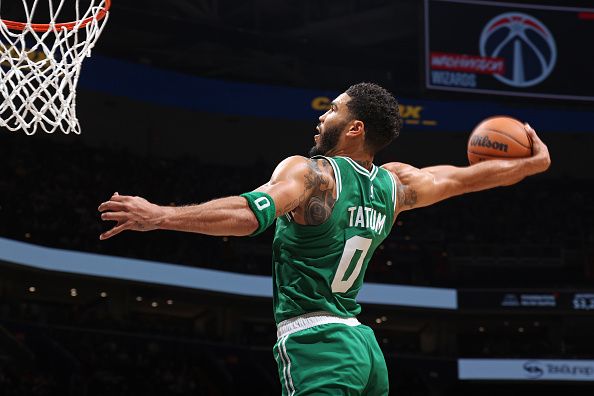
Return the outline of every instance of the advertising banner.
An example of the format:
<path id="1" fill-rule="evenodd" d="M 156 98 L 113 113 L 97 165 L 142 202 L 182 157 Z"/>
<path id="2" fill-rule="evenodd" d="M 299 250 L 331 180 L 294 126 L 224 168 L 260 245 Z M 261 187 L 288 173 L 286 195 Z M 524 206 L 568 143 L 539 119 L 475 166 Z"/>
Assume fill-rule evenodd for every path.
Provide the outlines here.
<path id="1" fill-rule="evenodd" d="M 499 291 L 479 290 L 460 290 L 458 294 L 460 309 L 464 309 L 484 311 L 542 311 L 553 311 L 569 313 L 576 313 L 581 312 L 588 313 L 594 311 L 594 291 L 528 291 L 506 290 Z"/>
<path id="2" fill-rule="evenodd" d="M 86 61 L 79 85 L 81 90 L 94 91 L 170 107 L 221 114 L 304 121 L 316 124 L 319 116 L 329 108 L 331 101 L 341 92 L 265 85 L 209 79 L 110 58 L 96 54 Z M 553 108 L 519 107 L 495 102 L 459 101 L 441 101 L 402 97 L 398 97 L 405 130 L 441 131 L 452 132 L 464 131 L 469 133 L 482 119 L 497 114 L 509 115 L 528 122 L 539 132 L 594 132 L 594 112 Z"/>
<path id="3" fill-rule="evenodd" d="M 469 0 L 425 0 L 425 57 L 426 87 L 431 89 L 507 95 L 594 101 L 594 58 L 591 54 L 591 45 L 594 41 L 594 9 L 589 9 Z"/>
<path id="4" fill-rule="evenodd" d="M 594 360 L 545 360 L 523 359 L 458 359 L 458 378 L 461 380 L 508 380 L 531 381 L 594 381 Z"/>

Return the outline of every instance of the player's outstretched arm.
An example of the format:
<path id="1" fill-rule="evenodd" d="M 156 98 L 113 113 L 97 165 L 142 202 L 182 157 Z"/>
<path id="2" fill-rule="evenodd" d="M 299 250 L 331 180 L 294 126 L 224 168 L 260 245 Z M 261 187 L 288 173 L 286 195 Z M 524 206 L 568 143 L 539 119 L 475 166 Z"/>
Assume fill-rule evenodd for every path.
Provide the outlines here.
<path id="1" fill-rule="evenodd" d="M 152 203 L 141 197 L 120 195 L 116 192 L 109 200 L 99 206 L 102 220 L 118 222 L 113 228 L 100 235 L 100 239 L 104 240 L 116 235 L 125 230 L 148 231 L 159 229 L 198 233 L 217 236 L 245 236 L 253 234 L 264 226 L 262 216 L 256 216 L 254 211 L 261 207 L 268 213 L 267 222 L 292 210 L 305 200 L 311 192 L 305 185 L 306 176 L 310 171 L 310 160 L 304 157 L 295 156 L 287 158 L 278 165 L 269 182 L 246 196 L 235 196 L 217 199 L 201 204 L 180 207 L 160 206 Z M 266 206 L 266 200 L 260 200 L 259 197 L 272 198 L 272 205 Z M 271 208 L 275 209 L 270 213 Z"/>
<path id="2" fill-rule="evenodd" d="M 409 165 L 395 162 L 382 165 L 396 176 L 398 195 L 397 212 L 427 206 L 451 197 L 471 192 L 479 191 L 501 186 L 512 185 L 531 175 L 543 172 L 550 166 L 550 157 L 546 145 L 542 142 L 533 129 L 526 125 L 526 130 L 533 143 L 533 155 L 529 158 L 484 161 L 468 167 L 458 167 L 446 165 L 418 169 Z"/>

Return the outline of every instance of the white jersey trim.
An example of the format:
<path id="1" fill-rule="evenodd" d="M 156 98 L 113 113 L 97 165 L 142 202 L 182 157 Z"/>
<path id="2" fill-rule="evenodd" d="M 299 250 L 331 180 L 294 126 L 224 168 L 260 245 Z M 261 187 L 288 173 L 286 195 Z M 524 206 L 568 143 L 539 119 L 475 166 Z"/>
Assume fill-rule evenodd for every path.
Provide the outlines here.
<path id="1" fill-rule="evenodd" d="M 336 323 L 343 324 L 353 327 L 361 324 L 355 317 L 343 318 L 325 311 L 318 311 L 298 316 L 284 321 L 278 324 L 277 329 L 277 337 L 280 339 L 296 332 L 324 324 Z"/>
<path id="2" fill-rule="evenodd" d="M 397 204 L 397 184 L 395 180 L 394 176 L 391 171 L 386 170 L 386 171 L 390 177 L 390 178 L 392 182 L 392 195 L 394 206 L 394 213 L 395 215 Z"/>
<path id="3" fill-rule="evenodd" d="M 373 165 L 372 172 L 371 170 L 370 180 L 373 181 L 378 174 L 379 172 L 379 168 L 377 166 Z"/>
<path id="4" fill-rule="evenodd" d="M 346 160 L 357 172 L 373 180 L 377 174 L 377 168 L 373 163 L 371 172 L 360 165 L 353 160 L 351 158 L 342 156 L 338 156 L 338 158 L 342 158 Z"/>
<path id="5" fill-rule="evenodd" d="M 334 171 L 336 186 L 337 184 L 337 193 L 336 202 L 339 199 L 342 188 L 342 181 L 341 176 L 340 169 L 338 165 L 334 159 L 332 158 L 321 155 L 317 155 L 311 158 L 312 159 L 324 159 L 328 161 L 331 165 Z"/>
<path id="6" fill-rule="evenodd" d="M 342 183 L 340 170 L 337 163 L 336 163 L 334 159 L 327 157 L 323 157 L 328 160 L 333 168 L 335 174 L 335 178 L 337 186 L 337 195 L 336 199 L 337 201 L 339 197 L 342 189 Z"/>

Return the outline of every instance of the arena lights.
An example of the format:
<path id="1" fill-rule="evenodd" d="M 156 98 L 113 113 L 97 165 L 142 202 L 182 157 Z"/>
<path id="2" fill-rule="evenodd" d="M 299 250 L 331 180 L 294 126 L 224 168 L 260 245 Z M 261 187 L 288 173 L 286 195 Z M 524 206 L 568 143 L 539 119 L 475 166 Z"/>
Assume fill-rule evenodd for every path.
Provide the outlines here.
<path id="1" fill-rule="evenodd" d="M 173 305 L 173 300 L 169 299 L 166 301 L 167 305 Z"/>
<path id="2" fill-rule="evenodd" d="M 151 304 L 152 307 L 155 308 L 158 306 L 158 303 L 155 301 L 154 300 Z"/>
<path id="3" fill-rule="evenodd" d="M 70 293 L 71 297 L 75 297 L 79 294 L 78 293 L 76 288 L 72 288 L 71 290 L 70 288 Z"/>
<path id="4" fill-rule="evenodd" d="M 482 326 L 481 325 L 478 329 L 478 331 L 482 333 L 485 332 L 485 328 Z"/>
<path id="5" fill-rule="evenodd" d="M 32 293 L 35 293 L 36 291 L 36 287 L 32 286 L 28 288 L 28 291 Z"/>
<path id="6" fill-rule="evenodd" d="M 100 295 L 102 298 L 106 298 L 107 297 L 107 293 L 103 291 L 100 293 Z"/>
<path id="7" fill-rule="evenodd" d="M 134 299 L 138 302 L 142 302 L 143 301 L 143 297 L 142 296 L 138 296 Z"/>

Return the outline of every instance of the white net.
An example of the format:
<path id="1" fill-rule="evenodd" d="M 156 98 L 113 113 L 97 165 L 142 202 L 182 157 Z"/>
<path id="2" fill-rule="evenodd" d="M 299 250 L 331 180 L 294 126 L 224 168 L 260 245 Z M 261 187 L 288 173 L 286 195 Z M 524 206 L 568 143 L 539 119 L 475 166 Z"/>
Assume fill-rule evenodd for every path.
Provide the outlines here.
<path id="1" fill-rule="evenodd" d="M 2 0 L 0 1 L 0 126 L 13 131 L 23 130 L 28 136 L 40 129 L 48 134 L 59 130 L 65 133 L 80 133 L 80 125 L 76 115 L 76 88 L 83 59 L 91 55 L 91 50 L 101 34 L 107 19 L 110 0 L 86 0 L 83 5 L 83 0 L 21 0 L 25 21 L 6 20 L 2 14 Z M 34 23 L 41 17 L 37 14 L 46 14 L 50 20 L 44 24 Z M 66 15 L 75 17 L 72 19 L 63 19 Z M 11 0 L 13 10 L 15 0 Z"/>

